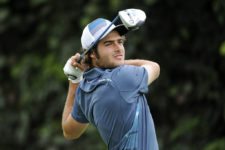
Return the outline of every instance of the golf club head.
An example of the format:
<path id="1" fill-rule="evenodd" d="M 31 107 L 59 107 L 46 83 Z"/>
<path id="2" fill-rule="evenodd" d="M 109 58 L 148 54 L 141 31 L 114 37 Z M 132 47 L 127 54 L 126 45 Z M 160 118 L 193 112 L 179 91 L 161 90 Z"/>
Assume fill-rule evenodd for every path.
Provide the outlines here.
<path id="1" fill-rule="evenodd" d="M 139 9 L 128 9 L 120 11 L 119 10 L 118 16 L 119 14 L 120 19 L 124 25 L 128 30 L 135 30 L 139 28 L 145 21 L 146 20 L 146 16 L 145 12 Z"/>

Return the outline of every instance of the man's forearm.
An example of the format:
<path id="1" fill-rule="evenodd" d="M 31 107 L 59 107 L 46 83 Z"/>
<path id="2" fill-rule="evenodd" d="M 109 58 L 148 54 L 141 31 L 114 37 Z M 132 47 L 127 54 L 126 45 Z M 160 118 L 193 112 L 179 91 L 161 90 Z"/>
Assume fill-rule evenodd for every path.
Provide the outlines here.
<path id="1" fill-rule="evenodd" d="M 67 97 L 64 108 L 62 118 L 62 124 L 66 121 L 68 117 L 72 110 L 74 102 L 75 92 L 79 84 L 75 84 L 70 81 L 69 83 L 69 87 Z"/>
<path id="2" fill-rule="evenodd" d="M 76 94 L 75 96 L 76 90 L 79 84 L 77 83 L 75 84 L 70 81 L 69 86 L 69 88 L 65 105 L 62 118 L 62 125 L 63 133 L 65 138 L 70 140 L 79 138 L 83 133 L 87 127 L 89 125 L 86 123 L 81 123 L 77 121 L 73 118 L 71 114 L 75 101 Z"/>
<path id="3" fill-rule="evenodd" d="M 141 66 L 148 64 L 155 63 L 155 62 L 147 60 L 137 59 L 128 59 L 130 60 L 126 60 L 125 59 L 124 64 L 128 65 Z"/>

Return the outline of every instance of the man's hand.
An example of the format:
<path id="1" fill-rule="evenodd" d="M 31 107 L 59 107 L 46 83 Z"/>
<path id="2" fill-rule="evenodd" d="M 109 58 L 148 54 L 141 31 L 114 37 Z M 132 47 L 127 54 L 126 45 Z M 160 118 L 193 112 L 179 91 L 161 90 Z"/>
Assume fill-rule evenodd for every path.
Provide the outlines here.
<path id="1" fill-rule="evenodd" d="M 67 61 L 63 69 L 64 73 L 72 83 L 79 83 L 83 78 L 83 73 L 84 67 L 76 61 L 78 61 L 80 57 L 80 54 L 78 53 L 76 54 L 67 60 Z"/>

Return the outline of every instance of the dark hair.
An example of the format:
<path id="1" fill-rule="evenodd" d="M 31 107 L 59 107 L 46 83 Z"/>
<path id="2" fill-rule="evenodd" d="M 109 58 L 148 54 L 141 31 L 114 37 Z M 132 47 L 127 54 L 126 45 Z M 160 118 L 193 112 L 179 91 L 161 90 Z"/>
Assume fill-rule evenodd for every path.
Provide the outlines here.
<path id="1" fill-rule="evenodd" d="M 93 48 L 86 54 L 84 58 L 84 62 L 89 68 L 90 69 L 94 67 L 93 64 L 91 56 L 91 54 L 95 53 L 97 58 L 99 58 L 99 52 L 98 54 L 97 43 L 94 47 L 93 45 Z"/>

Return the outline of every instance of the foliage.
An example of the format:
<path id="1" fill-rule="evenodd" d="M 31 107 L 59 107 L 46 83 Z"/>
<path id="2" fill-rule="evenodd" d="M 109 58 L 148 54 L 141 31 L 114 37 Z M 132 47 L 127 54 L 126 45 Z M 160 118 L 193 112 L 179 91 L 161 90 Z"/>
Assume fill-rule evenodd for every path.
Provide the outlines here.
<path id="1" fill-rule="evenodd" d="M 91 126 L 78 141 L 67 141 L 63 138 L 61 128 L 61 118 L 68 87 L 68 82 L 62 71 L 63 66 L 69 56 L 79 51 L 81 31 L 87 23 L 98 17 L 113 19 L 118 11 L 127 8 L 139 8 L 144 10 L 149 18 L 141 29 L 129 34 L 126 45 L 127 51 L 127 58 L 139 58 L 152 60 L 158 62 L 161 67 L 161 74 L 159 79 L 150 86 L 150 91 L 148 95 L 150 108 L 155 122 L 160 149 L 173 150 L 197 150 L 201 149 L 208 150 L 222 150 L 225 146 L 225 92 L 225 70 L 225 2 L 221 0 L 201 0 L 197 1 L 191 0 L 187 1 L 171 0 L 145 0 L 137 1 L 131 0 L 127 1 L 113 0 L 106 1 L 100 0 L 89 0 L 85 1 L 77 0 L 70 0 L 63 2 L 59 0 L 26 0 L 22 1 L 10 0 L 0 0 L 0 85 L 0 132 L 2 136 L 0 143 L 0 149 L 8 150 L 15 149 L 38 149 L 55 150 L 60 149 L 101 150 L 106 148 L 96 130 Z"/>

